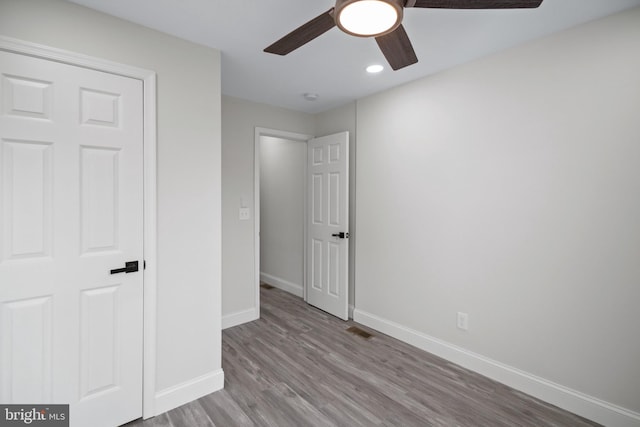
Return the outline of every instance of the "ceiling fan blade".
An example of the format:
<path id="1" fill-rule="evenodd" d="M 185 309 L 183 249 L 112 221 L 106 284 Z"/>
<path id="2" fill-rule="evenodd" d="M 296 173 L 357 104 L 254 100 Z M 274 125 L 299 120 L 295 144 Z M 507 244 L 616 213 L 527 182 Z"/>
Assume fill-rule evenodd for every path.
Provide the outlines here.
<path id="1" fill-rule="evenodd" d="M 400 25 L 397 29 L 390 33 L 382 36 L 376 37 L 376 42 L 393 70 L 397 70 L 418 62 L 418 60 L 407 34 L 402 25 Z"/>
<path id="2" fill-rule="evenodd" d="M 263 50 L 266 52 L 281 55 L 285 55 L 309 42 L 319 36 L 331 29 L 336 25 L 333 15 L 334 8 L 322 14 L 294 30 Z"/>
<path id="3" fill-rule="evenodd" d="M 405 7 L 428 8 L 464 9 L 500 9 L 523 8 L 535 8 L 539 7 L 543 0 L 408 0 Z"/>

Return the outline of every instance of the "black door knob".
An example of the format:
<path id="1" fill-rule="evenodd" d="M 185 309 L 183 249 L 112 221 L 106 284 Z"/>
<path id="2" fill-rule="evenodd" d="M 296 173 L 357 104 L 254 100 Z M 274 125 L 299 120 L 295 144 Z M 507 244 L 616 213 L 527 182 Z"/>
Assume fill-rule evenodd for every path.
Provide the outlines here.
<path id="1" fill-rule="evenodd" d="M 124 268 L 114 269 L 110 270 L 110 274 L 126 273 L 130 273 L 139 271 L 138 265 L 138 261 L 130 261 L 125 263 L 125 267 Z"/>

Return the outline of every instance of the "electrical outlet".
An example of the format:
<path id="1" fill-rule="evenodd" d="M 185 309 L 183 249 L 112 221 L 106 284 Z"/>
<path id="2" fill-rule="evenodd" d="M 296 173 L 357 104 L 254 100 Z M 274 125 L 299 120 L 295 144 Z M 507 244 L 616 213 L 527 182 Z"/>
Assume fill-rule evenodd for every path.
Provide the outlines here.
<path id="1" fill-rule="evenodd" d="M 239 219 L 242 220 L 249 220 L 250 218 L 250 209 L 245 207 L 241 207 L 240 209 L 239 207 Z"/>
<path id="2" fill-rule="evenodd" d="M 457 328 L 466 331 L 468 330 L 469 323 L 468 314 L 466 313 L 461 312 L 457 312 Z"/>

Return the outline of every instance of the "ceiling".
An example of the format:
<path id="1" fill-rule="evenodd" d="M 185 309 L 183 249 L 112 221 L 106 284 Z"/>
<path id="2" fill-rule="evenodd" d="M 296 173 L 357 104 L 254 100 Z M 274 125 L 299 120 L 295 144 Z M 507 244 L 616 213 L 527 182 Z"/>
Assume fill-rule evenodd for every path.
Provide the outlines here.
<path id="1" fill-rule="evenodd" d="M 349 36 L 335 28 L 284 57 L 262 52 L 265 47 L 304 23 L 333 7 L 334 1 L 328 0 L 70 0 L 76 3 L 197 43 L 219 49 L 222 53 L 222 93 L 227 95 L 310 113 L 320 112 L 404 83 L 554 32 L 640 5 L 640 0 L 544 0 L 539 9 L 488 10 L 405 9 L 403 23 L 419 59 L 418 63 L 397 71 L 391 70 L 374 40 Z M 385 71 L 374 75 L 366 74 L 365 67 L 375 63 L 385 65 Z M 303 96 L 304 92 L 319 94 L 316 101 L 306 101 Z"/>

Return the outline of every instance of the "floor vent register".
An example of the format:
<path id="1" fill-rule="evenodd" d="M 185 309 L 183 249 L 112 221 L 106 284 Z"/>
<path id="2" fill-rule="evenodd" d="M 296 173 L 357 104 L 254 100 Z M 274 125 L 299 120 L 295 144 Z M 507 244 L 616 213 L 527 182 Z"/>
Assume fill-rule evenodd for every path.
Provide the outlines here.
<path id="1" fill-rule="evenodd" d="M 349 332 L 359 336 L 365 339 L 370 339 L 373 335 L 355 326 L 354 326 L 347 328 L 347 332 Z"/>

